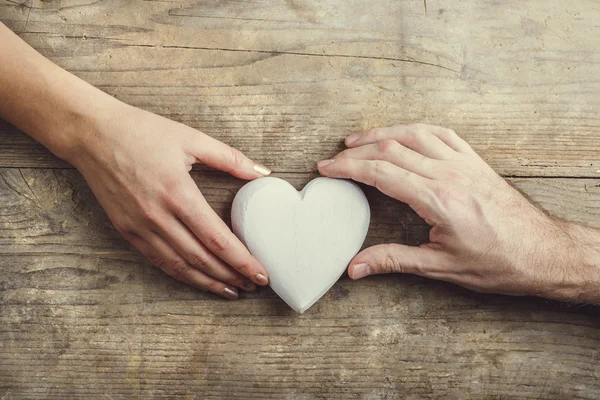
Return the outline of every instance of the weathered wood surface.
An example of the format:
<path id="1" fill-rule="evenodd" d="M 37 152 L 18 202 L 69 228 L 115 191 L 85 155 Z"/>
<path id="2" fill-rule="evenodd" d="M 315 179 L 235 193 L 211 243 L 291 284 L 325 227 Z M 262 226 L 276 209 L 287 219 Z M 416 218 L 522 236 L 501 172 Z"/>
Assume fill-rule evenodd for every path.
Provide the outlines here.
<path id="1" fill-rule="evenodd" d="M 60 65 L 124 101 L 189 124 L 234 145 L 278 171 L 308 172 L 316 161 L 336 152 L 341 135 L 364 128 L 408 121 L 425 121 L 455 128 L 502 174 L 513 176 L 561 176 L 600 177 L 600 121 L 600 91 L 599 6 L 597 0 L 526 1 L 431 1 L 425 14 L 423 0 L 377 0 L 368 2 L 340 0 L 241 0 L 173 1 L 0 0 L 0 18 L 32 45 Z M 62 165 L 22 135 L 7 132 L 0 136 L 0 166 L 58 166 Z"/>
<path id="2" fill-rule="evenodd" d="M 108 396 L 114 398 L 177 396 L 204 399 L 270 398 L 277 399 L 359 398 L 374 399 L 419 398 L 596 398 L 600 392 L 600 314 L 596 308 L 564 305 L 548 301 L 476 294 L 449 284 L 408 276 L 378 277 L 355 283 L 344 277 L 327 295 L 304 315 L 297 315 L 269 290 L 244 295 L 239 302 L 228 302 L 177 283 L 147 263 L 115 232 L 80 175 L 74 170 L 0 169 L 0 352 L 0 393 L 10 399 L 26 397 L 52 398 Z M 513 182 L 550 211 L 600 227 L 600 179 L 518 179 Z M 367 244 L 389 241 L 417 244 L 426 240 L 426 225 L 405 206 L 371 190 L 366 190 L 374 213 Z M 233 195 L 243 182 L 220 173 L 193 174 L 213 208 L 227 220 Z M 299 188 L 311 179 L 310 174 L 282 174 Z"/>
<path id="3" fill-rule="evenodd" d="M 79 174 L 12 127 L 0 121 L 0 398 L 127 398 L 270 399 L 571 398 L 596 399 L 600 397 L 600 312 L 593 306 L 571 306 L 546 300 L 477 294 L 449 284 L 408 276 L 373 277 L 357 283 L 344 278 L 306 314 L 297 316 L 268 289 L 245 295 L 237 302 L 228 302 L 182 285 L 151 266 L 116 233 Z M 501 174 L 517 177 L 511 181 L 550 211 L 572 220 L 600 228 L 600 102 L 599 5 L 594 1 L 427 1 L 427 13 L 421 0 L 359 2 L 338 0 L 230 0 L 184 1 L 0 0 L 0 19 L 53 61 L 120 99 L 190 125 L 238 147 L 300 188 L 314 175 L 314 162 L 336 153 L 346 132 L 403 121 L 426 121 L 455 128 Z M 391 241 L 418 245 L 427 239 L 428 226 L 406 207 L 367 188 L 374 215 L 366 245 Z M 232 198 L 243 182 L 220 173 L 201 171 L 193 175 L 209 202 L 227 221 Z"/>

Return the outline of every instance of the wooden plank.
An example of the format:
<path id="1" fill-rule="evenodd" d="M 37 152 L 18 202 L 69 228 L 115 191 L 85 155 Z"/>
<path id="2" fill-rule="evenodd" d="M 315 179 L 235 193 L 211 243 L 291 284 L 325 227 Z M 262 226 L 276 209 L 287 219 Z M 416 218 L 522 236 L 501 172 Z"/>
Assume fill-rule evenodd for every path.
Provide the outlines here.
<path id="1" fill-rule="evenodd" d="M 294 314 L 269 290 L 244 296 L 239 302 L 227 302 L 183 286 L 149 265 L 115 232 L 76 170 L 3 168 L 0 189 L 0 398 L 58 398 L 75 397 L 152 398 L 159 397 L 311 399 L 324 398 L 598 398 L 600 391 L 598 309 L 568 306 L 550 301 L 475 294 L 451 285 L 410 276 L 375 277 L 358 283 L 343 279 L 312 309 L 302 317 Z M 269 166 L 300 188 L 313 176 L 314 162 L 338 152 L 346 132 L 401 121 L 424 121 L 453 127 L 467 139 L 503 175 L 583 177 L 600 177 L 598 121 L 598 7 L 593 0 L 543 2 L 429 1 L 427 14 L 421 1 L 372 1 L 366 14 L 363 1 L 326 1 L 148 1 L 144 2 L 64 0 L 44 1 L 0 0 L 0 19 L 53 61 L 124 101 L 189 124 L 235 146 Z M 599 179 L 516 179 L 512 181 L 553 213 L 600 228 Z M 368 189 L 374 217 L 367 244 L 395 241 L 417 245 L 427 239 L 427 226 L 406 207 Z M 68 168 L 40 146 L 7 125 L 0 125 L 0 166 Z M 243 183 L 221 173 L 193 173 L 210 203 L 227 220 L 232 196 Z"/>
<path id="2" fill-rule="evenodd" d="M 296 315 L 268 289 L 245 295 L 237 302 L 225 301 L 182 285 L 149 265 L 116 233 L 79 174 L 73 170 L 0 168 L 0 398 L 54 398 L 81 397 L 142 398 L 177 397 L 211 399 L 296 399 L 495 398 L 550 399 L 568 398 L 595 399 L 600 392 L 600 315 L 597 308 L 568 306 L 554 301 L 477 294 L 455 286 L 411 276 L 381 276 L 354 283 L 345 277 L 305 315 Z M 554 213 L 600 227 L 600 179 L 516 179 L 513 183 Z M 414 244 L 426 241 L 427 226 L 403 205 L 371 190 L 366 190 L 374 213 L 368 244 L 392 241 Z M 218 172 L 192 174 L 212 206 L 226 219 L 232 198 L 243 182 Z M 314 176 L 288 173 L 279 175 L 300 188 Z"/>
<path id="3" fill-rule="evenodd" d="M 450 127 L 466 138 L 498 172 L 510 176 L 547 176 L 600 177 L 600 126 L 597 111 L 600 107 L 600 53 L 597 45 L 600 11 L 594 0 L 541 2 L 449 1 L 430 2 L 426 14 L 420 1 L 372 1 L 365 15 L 362 2 L 273 0 L 267 8 L 262 1 L 243 2 L 231 0 L 199 2 L 145 1 L 132 6 L 124 1 L 83 2 L 79 0 L 47 2 L 34 0 L 32 10 L 1 0 L 0 19 L 7 21 L 27 41 L 58 64 L 122 100 L 188 124 L 240 148 L 277 171 L 310 172 L 316 161 L 337 152 L 341 138 L 352 131 L 399 122 L 422 121 Z M 0 166 L 61 167 L 61 163 L 20 134 L 3 125 L 0 129 Z"/>

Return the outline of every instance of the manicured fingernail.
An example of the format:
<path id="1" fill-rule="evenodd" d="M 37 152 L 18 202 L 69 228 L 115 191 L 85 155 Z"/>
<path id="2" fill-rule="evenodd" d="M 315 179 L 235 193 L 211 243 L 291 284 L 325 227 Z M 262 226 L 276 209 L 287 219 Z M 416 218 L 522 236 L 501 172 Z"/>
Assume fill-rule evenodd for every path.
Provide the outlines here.
<path id="1" fill-rule="evenodd" d="M 356 280 L 368 276 L 370 273 L 370 267 L 369 265 L 365 263 L 360 263 L 362 264 L 357 264 L 355 265 L 353 270 L 352 279 Z"/>
<path id="2" fill-rule="evenodd" d="M 256 286 L 254 283 L 250 282 L 243 282 L 242 285 L 241 285 L 244 290 L 247 291 L 251 292 L 256 290 Z"/>
<path id="3" fill-rule="evenodd" d="M 264 275 L 259 273 L 255 276 L 255 280 L 258 284 L 263 285 L 269 284 L 268 283 L 268 279 Z"/>
<path id="4" fill-rule="evenodd" d="M 360 138 L 361 134 L 359 133 L 355 133 L 350 135 L 349 135 L 345 140 L 346 145 L 350 145 L 355 142 Z"/>
<path id="5" fill-rule="evenodd" d="M 239 299 L 238 298 L 238 294 L 235 290 L 225 287 L 222 292 L 226 295 L 225 296 L 233 300 Z"/>
<path id="6" fill-rule="evenodd" d="M 318 162 L 317 165 L 320 168 L 325 167 L 329 165 L 335 161 L 332 159 L 328 159 L 330 160 L 323 160 Z"/>
<path id="7" fill-rule="evenodd" d="M 255 164 L 253 167 L 253 169 L 257 172 L 262 175 L 267 176 L 271 174 L 271 170 L 264 166 L 259 164 Z"/>

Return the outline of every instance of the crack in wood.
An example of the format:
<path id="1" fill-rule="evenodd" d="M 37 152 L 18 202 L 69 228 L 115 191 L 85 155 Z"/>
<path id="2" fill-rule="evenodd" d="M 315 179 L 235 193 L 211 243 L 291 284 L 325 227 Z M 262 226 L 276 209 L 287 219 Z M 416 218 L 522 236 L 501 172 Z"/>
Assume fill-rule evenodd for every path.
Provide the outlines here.
<path id="1" fill-rule="evenodd" d="M 38 202 L 38 206 L 40 209 L 42 204 L 41 202 L 33 190 L 30 185 L 27 181 L 22 172 L 22 170 L 20 167 L 18 170 L 24 182 L 37 202 Z"/>
<path id="2" fill-rule="evenodd" d="M 392 57 L 370 56 L 343 54 L 322 54 L 306 52 L 248 49 L 237 49 L 216 47 L 192 46 L 170 45 L 142 44 L 123 44 L 124 46 L 131 47 L 163 48 L 168 49 L 199 50 L 231 52 L 253 53 L 279 55 L 287 55 L 313 57 L 336 58 L 364 59 L 369 60 L 378 60 L 411 63 L 434 67 L 449 71 L 456 73 L 462 72 L 439 64 L 417 60 L 413 58 L 398 58 Z M 93 36 L 71 35 L 54 35 L 47 32 L 34 32 L 18 31 L 19 34 L 32 34 L 49 33 L 49 36 L 53 36 L 71 39 L 100 40 L 106 40 L 123 41 L 117 38 Z"/>
<path id="3" fill-rule="evenodd" d="M 26 2 L 22 3 L 19 3 L 13 0 L 5 0 L 6 2 L 19 6 L 27 8 L 31 10 L 32 7 L 33 9 L 33 6 L 27 5 Z"/>
<path id="4" fill-rule="evenodd" d="M 32 202 L 38 209 L 40 205 L 38 205 L 27 196 L 19 191 L 8 182 L 0 170 L 0 176 L 8 188 L 15 193 L 20 197 Z M 20 171 L 19 167 L 17 169 Z"/>
<path id="5" fill-rule="evenodd" d="M 293 55 L 315 57 L 346 58 L 359 59 L 380 60 L 400 62 L 412 63 L 436 67 L 456 73 L 460 73 L 460 71 L 438 64 L 421 61 L 410 58 L 405 59 L 390 57 L 364 56 L 341 54 L 321 54 L 305 52 L 275 51 L 248 49 L 211 48 L 207 47 L 183 46 L 167 45 L 162 47 L 166 48 L 185 49 L 212 50 L 216 51 L 237 52 L 259 53 L 263 53 L 281 55 Z"/>

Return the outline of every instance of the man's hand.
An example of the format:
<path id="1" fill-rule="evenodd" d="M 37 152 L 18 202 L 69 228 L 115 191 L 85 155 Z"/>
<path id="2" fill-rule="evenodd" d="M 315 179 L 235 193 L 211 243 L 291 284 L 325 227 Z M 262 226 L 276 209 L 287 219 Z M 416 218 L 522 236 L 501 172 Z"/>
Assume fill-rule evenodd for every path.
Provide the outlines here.
<path id="1" fill-rule="evenodd" d="M 348 148 L 331 160 L 323 160 L 317 164 L 322 175 L 337 178 L 349 178 L 375 187 L 384 193 L 406 203 L 431 226 L 429 243 L 414 247 L 398 244 L 376 245 L 361 252 L 350 262 L 349 275 L 355 280 L 369 275 L 394 272 L 411 273 L 455 283 L 474 290 L 515 295 L 537 295 L 566 300 L 597 301 L 600 297 L 600 258 L 597 252 L 590 252 L 590 246 L 600 246 L 600 234 L 594 230 L 577 226 L 549 216 L 526 199 L 488 166 L 469 145 L 451 130 L 439 127 L 419 124 L 393 126 L 348 136 L 345 141 Z"/>

